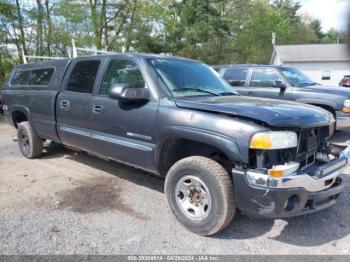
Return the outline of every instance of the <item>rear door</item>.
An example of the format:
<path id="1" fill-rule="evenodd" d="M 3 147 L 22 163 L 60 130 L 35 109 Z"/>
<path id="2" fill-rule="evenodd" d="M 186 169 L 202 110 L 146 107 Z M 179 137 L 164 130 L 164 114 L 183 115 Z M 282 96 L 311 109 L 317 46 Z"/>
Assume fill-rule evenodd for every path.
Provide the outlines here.
<path id="1" fill-rule="evenodd" d="M 95 58 L 77 59 L 73 61 L 69 69 L 63 82 L 62 90 L 58 97 L 56 105 L 57 123 L 57 130 L 60 139 L 64 144 L 78 148 L 83 150 L 90 151 L 91 147 L 90 141 L 91 137 L 91 130 L 93 127 L 91 106 L 92 108 L 92 94 L 100 71 L 103 63 L 103 59 Z"/>
<path id="2" fill-rule="evenodd" d="M 92 122 L 94 126 L 92 137 L 92 144 L 93 152 L 124 162 L 151 170 L 155 170 L 154 165 L 154 153 L 157 133 L 156 120 L 159 100 L 151 95 L 150 101 L 138 103 L 125 103 L 108 97 L 108 90 L 115 84 L 128 84 L 134 88 L 149 88 L 137 60 L 127 57 L 122 56 L 118 58 L 114 57 L 109 59 L 99 90 L 97 90 L 91 105 L 92 118 Z"/>
<path id="3" fill-rule="evenodd" d="M 279 87 L 275 86 L 275 82 L 282 82 L 287 86 L 284 79 L 275 68 L 251 68 L 250 80 L 246 87 L 246 91 L 245 95 L 257 97 L 271 98 L 276 99 L 282 99 L 291 100 L 292 91 L 289 86 L 284 90 Z"/>

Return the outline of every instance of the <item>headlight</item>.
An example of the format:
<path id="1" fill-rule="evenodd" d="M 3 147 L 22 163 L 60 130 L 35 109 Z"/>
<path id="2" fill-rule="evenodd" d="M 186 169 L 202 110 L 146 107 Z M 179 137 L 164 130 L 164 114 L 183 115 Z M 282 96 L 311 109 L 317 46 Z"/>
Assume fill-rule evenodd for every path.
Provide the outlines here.
<path id="1" fill-rule="evenodd" d="M 350 113 L 350 100 L 345 100 L 344 103 L 343 112 L 348 113 Z"/>
<path id="2" fill-rule="evenodd" d="M 251 138 L 250 147 L 252 149 L 263 149 L 267 150 L 282 149 L 297 147 L 297 135 L 295 132 L 287 131 L 272 131 L 270 132 L 265 132 L 257 133 Z"/>

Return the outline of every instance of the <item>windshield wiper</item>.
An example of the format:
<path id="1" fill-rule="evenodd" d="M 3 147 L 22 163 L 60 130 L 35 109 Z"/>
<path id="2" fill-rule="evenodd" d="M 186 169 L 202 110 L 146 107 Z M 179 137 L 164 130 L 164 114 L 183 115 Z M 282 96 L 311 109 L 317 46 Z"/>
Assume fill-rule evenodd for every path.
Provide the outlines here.
<path id="1" fill-rule="evenodd" d="M 171 91 L 176 92 L 184 92 L 191 91 L 205 93 L 210 94 L 215 96 L 219 96 L 221 95 L 213 92 L 211 92 L 203 89 L 197 88 L 181 88 L 179 89 L 175 89 Z"/>

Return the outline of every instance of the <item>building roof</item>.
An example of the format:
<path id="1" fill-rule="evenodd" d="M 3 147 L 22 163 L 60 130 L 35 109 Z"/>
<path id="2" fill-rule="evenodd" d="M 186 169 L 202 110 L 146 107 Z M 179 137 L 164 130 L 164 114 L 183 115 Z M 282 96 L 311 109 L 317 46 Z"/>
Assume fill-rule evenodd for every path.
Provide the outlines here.
<path id="1" fill-rule="evenodd" d="M 350 53 L 347 45 L 343 44 L 315 44 L 311 45 L 275 45 L 273 53 L 271 59 L 271 65 L 277 56 L 277 54 L 282 64 L 286 62 L 317 62 L 346 61 L 350 61 Z"/>

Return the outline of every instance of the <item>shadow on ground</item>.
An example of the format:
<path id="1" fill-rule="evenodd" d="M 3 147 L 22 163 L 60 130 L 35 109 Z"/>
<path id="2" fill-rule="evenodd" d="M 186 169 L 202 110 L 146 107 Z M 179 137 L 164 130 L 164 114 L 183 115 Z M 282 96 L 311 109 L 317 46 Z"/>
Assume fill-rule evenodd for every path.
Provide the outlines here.
<path id="1" fill-rule="evenodd" d="M 153 190 L 163 193 L 164 181 L 162 178 L 153 175 L 142 171 L 132 167 L 112 161 L 108 161 L 91 156 L 86 153 L 82 152 L 78 152 L 65 148 L 61 145 L 56 143 L 51 143 L 45 146 L 45 151 L 41 159 L 50 159 L 64 157 L 78 162 L 89 166 L 92 168 L 96 169 L 129 181 L 135 184 L 147 187 Z"/>

